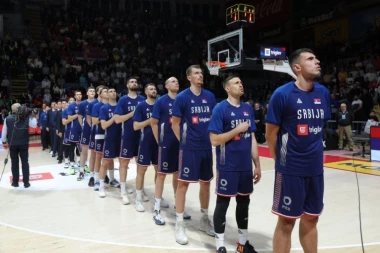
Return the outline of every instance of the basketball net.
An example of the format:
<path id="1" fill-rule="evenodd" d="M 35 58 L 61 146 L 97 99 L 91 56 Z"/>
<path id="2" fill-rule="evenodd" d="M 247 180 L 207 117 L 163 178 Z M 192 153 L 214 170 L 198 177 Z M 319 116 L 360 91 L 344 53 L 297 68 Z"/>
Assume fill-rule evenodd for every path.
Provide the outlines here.
<path id="1" fill-rule="evenodd" d="M 220 68 L 224 68 L 226 67 L 226 63 L 224 62 L 214 61 L 210 61 L 206 63 L 207 66 L 209 70 L 210 75 L 219 76 L 219 70 Z"/>

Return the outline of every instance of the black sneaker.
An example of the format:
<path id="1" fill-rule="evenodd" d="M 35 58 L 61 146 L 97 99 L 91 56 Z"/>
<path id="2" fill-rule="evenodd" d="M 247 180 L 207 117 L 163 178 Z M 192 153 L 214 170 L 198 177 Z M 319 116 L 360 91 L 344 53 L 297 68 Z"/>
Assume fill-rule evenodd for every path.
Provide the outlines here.
<path id="1" fill-rule="evenodd" d="M 227 253 L 227 251 L 225 247 L 221 247 L 215 252 L 220 253 Z"/>
<path id="2" fill-rule="evenodd" d="M 10 185 L 13 187 L 19 187 L 19 184 L 16 182 L 14 182 Z"/>
<path id="3" fill-rule="evenodd" d="M 88 184 L 89 187 L 94 187 L 95 184 L 94 177 L 91 177 Z"/>
<path id="4" fill-rule="evenodd" d="M 241 253 L 257 253 L 252 245 L 251 246 L 248 240 L 245 245 L 243 245 L 238 242 L 237 243 L 237 248 L 236 252 Z"/>
<path id="5" fill-rule="evenodd" d="M 28 188 L 32 185 L 29 183 L 24 183 L 24 187 L 27 188 Z"/>
<path id="6" fill-rule="evenodd" d="M 110 181 L 108 176 L 106 174 L 104 181 L 105 184 L 109 184 Z"/>

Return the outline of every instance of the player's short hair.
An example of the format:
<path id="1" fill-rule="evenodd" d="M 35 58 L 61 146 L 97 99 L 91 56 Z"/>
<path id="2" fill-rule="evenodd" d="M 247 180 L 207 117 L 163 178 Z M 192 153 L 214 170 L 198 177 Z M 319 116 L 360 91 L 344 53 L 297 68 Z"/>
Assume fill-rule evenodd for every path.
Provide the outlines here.
<path id="1" fill-rule="evenodd" d="M 127 85 L 130 81 L 130 80 L 135 79 L 137 82 L 138 78 L 134 76 L 132 76 L 130 77 L 126 80 Z"/>
<path id="2" fill-rule="evenodd" d="M 229 76 L 222 81 L 222 85 L 224 89 L 225 89 L 225 88 L 233 78 L 239 78 L 239 76 L 235 75 L 231 75 Z"/>
<path id="3" fill-rule="evenodd" d="M 156 87 L 157 86 L 153 83 L 149 83 L 144 86 L 144 90 L 150 86 L 152 86 Z"/>
<path id="4" fill-rule="evenodd" d="M 116 92 L 116 88 L 114 87 L 109 87 L 106 89 L 111 90 L 115 90 Z"/>
<path id="5" fill-rule="evenodd" d="M 75 90 L 74 92 L 75 96 L 77 93 L 81 93 L 82 96 L 82 91 L 78 90 Z"/>
<path id="6" fill-rule="evenodd" d="M 186 76 L 192 75 L 191 74 L 193 69 L 201 69 L 200 65 L 193 65 L 189 66 L 186 70 Z"/>
<path id="7" fill-rule="evenodd" d="M 108 87 L 103 85 L 101 89 L 100 88 L 99 93 L 102 93 L 103 90 L 108 90 Z"/>
<path id="8" fill-rule="evenodd" d="M 289 58 L 289 63 L 292 70 L 292 71 L 296 74 L 294 70 L 293 69 L 293 64 L 297 63 L 301 54 L 304 53 L 311 53 L 315 55 L 314 51 L 312 49 L 306 48 L 301 48 L 299 49 L 298 49 L 291 54 Z"/>
<path id="9" fill-rule="evenodd" d="M 55 103 L 62 103 L 62 100 L 59 100 Z"/>
<path id="10" fill-rule="evenodd" d="M 92 89 L 95 90 L 95 89 L 91 84 L 91 86 L 87 88 L 87 92 Z"/>
<path id="11" fill-rule="evenodd" d="M 99 92 L 104 86 L 105 85 L 100 85 L 96 87 L 96 93 L 100 93 Z"/>

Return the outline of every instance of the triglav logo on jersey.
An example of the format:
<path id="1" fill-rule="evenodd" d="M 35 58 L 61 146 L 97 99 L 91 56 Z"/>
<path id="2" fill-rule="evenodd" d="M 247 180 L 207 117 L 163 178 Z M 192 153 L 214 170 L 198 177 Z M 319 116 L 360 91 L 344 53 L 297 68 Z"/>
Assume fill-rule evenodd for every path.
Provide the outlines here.
<path id="1" fill-rule="evenodd" d="M 321 104 L 321 99 L 319 98 L 314 98 L 314 104 Z"/>
<path id="2" fill-rule="evenodd" d="M 308 136 L 310 132 L 312 134 L 317 134 L 322 131 L 322 128 L 318 126 L 318 127 L 311 126 L 310 128 L 307 124 L 298 124 L 297 127 L 297 135 L 300 136 Z"/>

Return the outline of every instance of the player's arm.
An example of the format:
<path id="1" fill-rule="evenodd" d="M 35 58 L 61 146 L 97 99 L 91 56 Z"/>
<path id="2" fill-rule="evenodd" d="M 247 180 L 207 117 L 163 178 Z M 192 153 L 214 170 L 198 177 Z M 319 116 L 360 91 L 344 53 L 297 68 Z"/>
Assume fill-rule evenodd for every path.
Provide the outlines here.
<path id="1" fill-rule="evenodd" d="M 78 119 L 78 114 L 73 114 L 75 115 L 68 115 L 68 120 L 70 120 L 70 122 L 76 119 Z"/>
<path id="2" fill-rule="evenodd" d="M 158 132 L 158 124 L 159 120 L 155 118 L 151 118 L 151 126 L 154 137 L 157 143 L 159 142 L 158 139 L 159 141 Z"/>
<path id="3" fill-rule="evenodd" d="M 83 121 L 83 116 L 79 114 L 78 113 L 77 117 L 80 124 L 82 127 Z"/>
<path id="4" fill-rule="evenodd" d="M 99 123 L 99 118 L 97 117 L 91 117 L 92 121 L 93 126 L 94 125 L 98 125 Z"/>
<path id="5" fill-rule="evenodd" d="M 115 116 L 114 116 L 108 120 L 105 120 L 101 119 L 100 121 L 102 129 L 105 130 L 112 125 L 115 121 Z"/>
<path id="6" fill-rule="evenodd" d="M 139 130 L 148 126 L 151 125 L 151 118 L 148 119 L 140 122 L 138 121 L 134 121 L 133 123 L 133 127 L 135 131 Z"/>
<path id="7" fill-rule="evenodd" d="M 280 128 L 279 126 L 268 123 L 266 123 L 266 133 L 265 135 L 269 150 L 272 155 L 275 160 L 276 158 L 276 146 L 278 133 Z"/>
<path id="8" fill-rule="evenodd" d="M 248 122 L 244 122 L 238 125 L 238 126 L 227 132 L 218 134 L 213 132 L 210 132 L 210 140 L 212 145 L 215 146 L 219 146 L 229 141 L 235 137 L 236 136 L 247 131 L 249 127 L 249 126 Z"/>
<path id="9" fill-rule="evenodd" d="M 172 116 L 172 129 L 177 139 L 180 141 L 180 127 L 181 119 L 180 117 Z"/>
<path id="10" fill-rule="evenodd" d="M 90 127 L 92 124 L 92 117 L 90 115 L 86 115 L 86 121 L 89 125 Z"/>
<path id="11" fill-rule="evenodd" d="M 253 131 L 251 136 L 252 140 L 251 149 L 252 154 L 251 154 L 253 162 L 255 166 L 254 173 L 254 184 L 256 184 L 260 181 L 261 177 L 261 168 L 259 156 L 258 150 L 258 146 L 254 132 Z"/>
<path id="12" fill-rule="evenodd" d="M 130 119 L 134 116 L 134 111 L 131 112 L 127 114 L 123 115 L 121 115 L 115 114 L 115 121 L 117 124 L 122 123 Z"/>
<path id="13" fill-rule="evenodd" d="M 68 119 L 64 118 L 62 118 L 62 124 L 65 125 L 69 124 L 70 122 Z"/>

